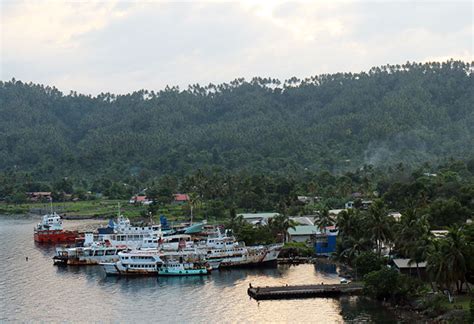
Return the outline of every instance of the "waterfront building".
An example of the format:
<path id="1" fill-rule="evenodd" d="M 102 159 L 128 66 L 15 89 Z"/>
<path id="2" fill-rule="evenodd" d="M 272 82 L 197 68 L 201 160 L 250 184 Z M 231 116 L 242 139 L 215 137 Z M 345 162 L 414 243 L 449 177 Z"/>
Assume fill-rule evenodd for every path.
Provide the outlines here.
<path id="1" fill-rule="evenodd" d="M 288 231 L 289 242 L 307 242 L 311 241 L 312 236 L 316 235 L 319 231 L 317 226 L 311 225 L 298 225 L 293 228 L 289 228 Z"/>
<path id="2" fill-rule="evenodd" d="M 335 226 L 326 227 L 324 231 L 319 233 L 315 234 L 314 239 L 314 247 L 316 255 L 321 255 L 328 256 L 336 251 L 336 242 L 338 231 Z"/>

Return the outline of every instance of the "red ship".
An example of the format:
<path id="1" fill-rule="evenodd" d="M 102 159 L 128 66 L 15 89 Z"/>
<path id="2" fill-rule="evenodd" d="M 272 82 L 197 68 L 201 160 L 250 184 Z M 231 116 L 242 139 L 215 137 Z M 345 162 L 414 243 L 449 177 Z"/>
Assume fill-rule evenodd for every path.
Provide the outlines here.
<path id="1" fill-rule="evenodd" d="M 67 231 L 63 230 L 61 217 L 55 212 L 51 214 L 44 215 L 42 221 L 35 227 L 34 232 L 34 238 L 35 242 L 42 243 L 74 243 L 79 234 L 77 231 Z"/>

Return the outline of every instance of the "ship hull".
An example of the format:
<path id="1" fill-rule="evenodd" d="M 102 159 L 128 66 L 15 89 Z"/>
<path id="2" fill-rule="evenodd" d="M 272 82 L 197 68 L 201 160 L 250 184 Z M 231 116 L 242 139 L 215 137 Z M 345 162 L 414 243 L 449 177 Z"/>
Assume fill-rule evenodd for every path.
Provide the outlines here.
<path id="1" fill-rule="evenodd" d="M 65 243 L 74 243 L 78 236 L 78 232 L 76 231 L 53 230 L 40 230 L 34 232 L 34 241 L 38 243 L 50 244 Z"/>
<path id="2" fill-rule="evenodd" d="M 100 263 L 100 264 L 103 268 L 106 274 L 106 275 L 117 276 L 156 276 L 159 272 L 155 269 L 157 268 L 145 269 L 128 269 L 123 267 L 119 264 L 115 263 Z"/>
<path id="3" fill-rule="evenodd" d="M 175 271 L 173 270 L 159 270 L 158 273 L 159 276 L 181 276 L 200 275 L 206 275 L 209 273 L 208 269 L 204 268 L 202 269 L 192 269 Z"/>

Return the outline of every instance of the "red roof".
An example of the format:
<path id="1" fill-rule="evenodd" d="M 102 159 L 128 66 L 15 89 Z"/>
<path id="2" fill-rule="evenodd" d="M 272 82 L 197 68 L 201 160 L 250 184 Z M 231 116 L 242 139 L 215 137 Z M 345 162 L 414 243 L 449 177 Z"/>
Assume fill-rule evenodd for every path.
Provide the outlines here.
<path id="1" fill-rule="evenodd" d="M 187 201 L 189 200 L 189 196 L 186 194 L 174 194 L 174 200 L 177 201 Z"/>
<path id="2" fill-rule="evenodd" d="M 143 202 L 147 200 L 147 197 L 145 196 L 136 196 L 135 199 L 136 202 Z"/>

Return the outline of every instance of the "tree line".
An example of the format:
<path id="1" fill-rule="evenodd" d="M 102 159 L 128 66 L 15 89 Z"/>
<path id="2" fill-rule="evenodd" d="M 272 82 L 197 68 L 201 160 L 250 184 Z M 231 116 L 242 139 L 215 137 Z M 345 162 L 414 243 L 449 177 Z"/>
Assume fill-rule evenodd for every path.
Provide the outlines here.
<path id="1" fill-rule="evenodd" d="M 376 166 L 394 166 L 401 162 L 405 165 L 419 165 L 424 161 L 438 162 L 450 157 L 466 156 L 474 152 L 474 113 L 472 107 L 474 92 L 472 66 L 468 63 L 453 60 L 444 62 L 410 63 L 377 67 L 367 72 L 326 74 L 303 79 L 292 78 L 283 82 L 271 78 L 237 79 L 229 83 L 203 85 L 195 84 L 184 90 L 174 87 L 167 87 L 160 91 L 141 90 L 123 95 L 104 93 L 94 96 L 78 94 L 75 90 L 66 95 L 53 87 L 12 80 L 0 83 L 0 170 L 28 172 L 34 180 L 53 181 L 60 178 L 72 177 L 91 182 L 103 177 L 112 181 L 121 181 L 130 176 L 142 182 L 150 178 L 170 175 L 181 177 L 191 174 L 197 169 L 216 169 L 254 174 L 301 174 L 326 170 L 332 173 L 342 173 L 369 164 Z"/>

